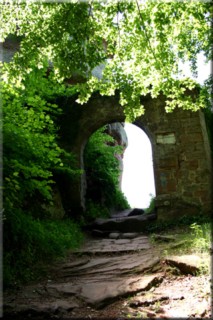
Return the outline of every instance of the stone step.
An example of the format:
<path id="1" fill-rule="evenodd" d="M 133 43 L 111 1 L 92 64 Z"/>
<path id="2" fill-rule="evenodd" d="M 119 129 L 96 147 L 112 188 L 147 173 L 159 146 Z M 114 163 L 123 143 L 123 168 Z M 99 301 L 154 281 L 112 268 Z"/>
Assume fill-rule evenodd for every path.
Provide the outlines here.
<path id="1" fill-rule="evenodd" d="M 86 227 L 87 230 L 97 230 L 110 233 L 115 232 L 132 233 L 145 231 L 148 225 L 152 224 L 157 218 L 157 216 L 154 212 L 153 214 L 147 214 L 132 216 L 118 216 L 113 218 L 105 219 L 100 218 L 95 220 L 95 221 Z"/>
<path id="2" fill-rule="evenodd" d="M 145 214 L 145 213 L 144 209 L 140 208 L 129 208 L 131 209 L 126 209 L 122 211 L 121 211 L 111 214 L 111 218 L 118 218 L 130 216 L 136 216 L 140 215 Z"/>
<path id="3" fill-rule="evenodd" d="M 140 236 L 139 237 L 131 239 L 90 239 L 89 241 L 85 240 L 85 242 L 80 248 L 75 251 L 75 253 L 110 253 L 129 252 L 133 251 L 132 252 L 140 250 L 151 249 L 151 245 L 147 236 Z"/>

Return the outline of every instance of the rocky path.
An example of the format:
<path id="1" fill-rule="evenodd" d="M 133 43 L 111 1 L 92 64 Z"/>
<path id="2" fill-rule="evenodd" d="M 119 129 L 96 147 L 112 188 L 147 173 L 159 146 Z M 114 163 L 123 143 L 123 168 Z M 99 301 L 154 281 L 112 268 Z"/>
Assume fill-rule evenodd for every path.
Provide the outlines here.
<path id="1" fill-rule="evenodd" d="M 55 319 L 90 318 L 111 318 L 118 319 L 131 317 L 154 318 L 168 318 L 183 317 L 187 318 L 200 317 L 210 318 L 210 284 L 208 276 L 194 276 L 199 269 L 199 257 L 186 256 L 182 257 L 170 257 L 166 259 L 161 259 L 161 250 L 151 244 L 148 237 L 139 234 L 132 235 L 119 234 L 124 239 L 99 239 L 90 237 L 86 238 L 83 246 L 77 251 L 69 255 L 66 260 L 51 267 L 49 278 L 32 285 L 26 285 L 14 293 L 6 292 L 4 298 L 4 319 Z"/>

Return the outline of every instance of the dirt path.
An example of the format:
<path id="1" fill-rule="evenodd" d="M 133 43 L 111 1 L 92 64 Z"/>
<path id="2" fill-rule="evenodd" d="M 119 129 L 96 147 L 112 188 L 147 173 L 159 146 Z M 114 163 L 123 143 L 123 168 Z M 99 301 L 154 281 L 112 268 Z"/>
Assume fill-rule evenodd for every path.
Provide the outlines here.
<path id="1" fill-rule="evenodd" d="M 86 238 L 85 244 L 77 252 L 69 254 L 65 260 L 50 267 L 48 279 L 34 284 L 24 286 L 15 292 L 6 292 L 4 296 L 4 319 L 59 319 L 82 318 L 112 318 L 116 319 L 129 318 L 175 318 L 179 317 L 188 318 L 211 318 L 210 285 L 210 276 L 202 273 L 200 269 L 202 265 L 198 256 L 162 257 L 162 251 L 166 245 L 152 245 L 147 236 L 138 234 L 132 239 L 127 238 L 119 239 L 100 239 Z"/>

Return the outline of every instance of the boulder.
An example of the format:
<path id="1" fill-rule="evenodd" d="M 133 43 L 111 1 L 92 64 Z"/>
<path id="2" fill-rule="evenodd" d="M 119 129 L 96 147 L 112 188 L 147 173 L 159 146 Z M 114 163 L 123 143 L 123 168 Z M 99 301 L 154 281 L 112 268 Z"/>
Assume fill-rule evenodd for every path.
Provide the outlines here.
<path id="1" fill-rule="evenodd" d="M 145 212 L 143 209 L 139 208 L 135 208 L 131 211 L 130 212 L 128 215 L 129 216 L 136 216 L 144 214 Z"/>

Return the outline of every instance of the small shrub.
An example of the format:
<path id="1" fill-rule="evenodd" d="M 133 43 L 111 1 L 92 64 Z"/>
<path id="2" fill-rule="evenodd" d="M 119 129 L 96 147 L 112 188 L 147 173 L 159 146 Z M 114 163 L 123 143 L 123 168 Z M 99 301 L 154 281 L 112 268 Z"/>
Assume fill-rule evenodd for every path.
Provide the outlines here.
<path id="1" fill-rule="evenodd" d="M 190 227 L 192 231 L 192 236 L 193 238 L 192 243 L 193 241 L 193 246 L 195 249 L 196 250 L 200 252 L 205 252 L 209 250 L 210 248 L 210 241 L 211 243 L 210 234 L 211 234 L 210 229 L 210 223 L 205 223 L 201 225 L 200 225 L 196 223 L 192 223 Z"/>

